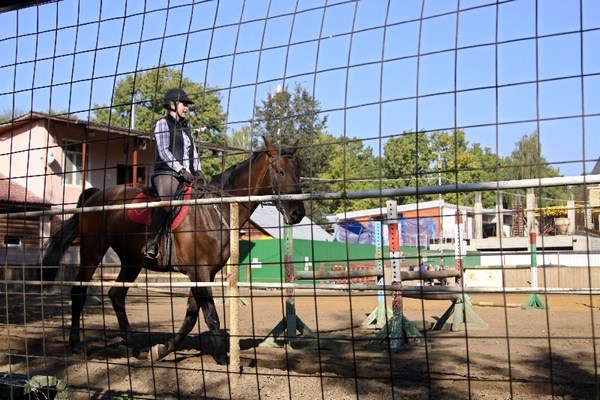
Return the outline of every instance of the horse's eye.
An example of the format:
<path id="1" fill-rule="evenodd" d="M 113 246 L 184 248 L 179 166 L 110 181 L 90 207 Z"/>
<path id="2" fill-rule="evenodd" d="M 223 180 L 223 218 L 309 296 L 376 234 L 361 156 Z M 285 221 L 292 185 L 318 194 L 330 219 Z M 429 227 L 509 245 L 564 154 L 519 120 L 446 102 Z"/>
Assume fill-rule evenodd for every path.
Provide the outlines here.
<path id="1" fill-rule="evenodd" d="M 279 175 L 282 176 L 284 175 L 284 170 L 282 169 L 281 168 L 278 172 Z"/>

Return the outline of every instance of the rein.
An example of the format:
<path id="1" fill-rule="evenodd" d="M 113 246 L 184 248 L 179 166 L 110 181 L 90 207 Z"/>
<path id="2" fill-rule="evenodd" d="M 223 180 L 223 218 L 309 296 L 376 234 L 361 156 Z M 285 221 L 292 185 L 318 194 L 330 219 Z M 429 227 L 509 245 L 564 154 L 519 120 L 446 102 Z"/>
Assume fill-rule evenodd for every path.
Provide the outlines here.
<path id="1" fill-rule="evenodd" d="M 274 205 L 279 212 L 285 215 L 285 211 L 282 204 L 281 200 L 280 193 L 277 193 L 275 187 L 274 182 L 275 182 L 273 173 L 273 164 L 278 161 L 285 158 L 291 159 L 293 157 L 288 154 L 284 154 L 272 159 L 268 159 L 268 169 L 263 177 L 263 183 L 267 173 L 269 174 L 271 181 L 271 187 L 272 195 L 278 195 L 277 199 Z M 280 185 L 277 185 L 278 190 Z"/>

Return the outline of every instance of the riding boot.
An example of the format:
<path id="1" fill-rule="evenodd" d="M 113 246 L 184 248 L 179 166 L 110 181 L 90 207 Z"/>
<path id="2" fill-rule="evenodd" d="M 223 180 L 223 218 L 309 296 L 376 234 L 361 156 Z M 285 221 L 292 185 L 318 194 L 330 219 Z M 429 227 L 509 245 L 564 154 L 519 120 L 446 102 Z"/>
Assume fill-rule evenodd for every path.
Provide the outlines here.
<path id="1" fill-rule="evenodd" d="M 147 258 L 154 259 L 156 258 L 158 251 L 157 241 L 160 233 L 170 213 L 165 208 L 158 207 L 153 210 L 151 219 L 151 223 L 147 233 L 148 239 L 142 251 L 142 252 Z"/>

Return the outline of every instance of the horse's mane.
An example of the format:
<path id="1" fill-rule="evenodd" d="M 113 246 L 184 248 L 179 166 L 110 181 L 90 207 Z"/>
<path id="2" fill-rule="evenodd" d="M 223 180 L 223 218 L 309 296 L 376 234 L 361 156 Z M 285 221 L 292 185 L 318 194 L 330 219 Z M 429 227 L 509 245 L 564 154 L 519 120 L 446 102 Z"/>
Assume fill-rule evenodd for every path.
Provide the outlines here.
<path id="1" fill-rule="evenodd" d="M 213 176 L 210 182 L 211 186 L 223 189 L 230 188 L 233 184 L 233 180 L 235 176 L 234 171 L 241 169 L 246 170 L 250 168 L 250 165 L 264 154 L 265 154 L 267 150 L 260 150 L 255 152 L 247 159 L 231 166 L 226 169 L 221 173 Z M 293 155 L 289 150 L 285 149 L 281 149 L 281 156 L 284 157 Z"/>

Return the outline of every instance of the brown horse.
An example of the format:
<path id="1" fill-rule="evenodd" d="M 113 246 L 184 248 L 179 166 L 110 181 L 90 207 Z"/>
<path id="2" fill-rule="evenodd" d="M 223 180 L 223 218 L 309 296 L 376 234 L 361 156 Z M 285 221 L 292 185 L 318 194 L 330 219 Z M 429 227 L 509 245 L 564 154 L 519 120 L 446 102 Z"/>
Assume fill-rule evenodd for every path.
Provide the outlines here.
<path id="1" fill-rule="evenodd" d="M 112 247 L 122 263 L 116 282 L 133 282 L 144 268 L 159 271 L 177 271 L 187 275 L 192 282 L 211 282 L 226 263 L 230 255 L 228 223 L 230 212 L 229 203 L 204 205 L 192 205 L 183 221 L 172 231 L 174 254 L 170 257 L 161 252 L 158 262 L 148 266 L 141 252 L 145 239 L 146 225 L 130 221 L 125 210 L 107 210 L 75 214 L 49 240 L 44 251 L 42 266 L 57 266 L 66 250 L 76 237 L 80 237 L 80 266 L 76 281 L 89 282 L 106 252 Z M 251 158 L 233 166 L 213 178 L 208 188 L 195 194 L 206 197 L 300 194 L 300 172 L 293 157 L 297 149 L 297 142 L 292 148 L 278 150 L 265 139 L 266 150 L 254 153 Z M 155 345 L 148 355 L 155 359 L 161 359 L 174 350 L 196 324 L 200 307 L 213 339 L 215 361 L 221 364 L 228 363 L 227 351 L 221 330 L 211 287 L 194 287 L 190 289 L 185 317 L 179 332 L 166 343 Z M 117 205 L 129 202 L 140 193 L 140 189 L 123 186 L 114 186 L 103 191 L 95 190 L 84 194 L 89 198 L 80 200 L 85 206 L 108 205 Z M 139 346 L 133 338 L 125 307 L 126 287 L 112 287 L 108 293 L 117 317 L 121 335 L 136 357 L 140 352 Z M 87 286 L 74 286 L 71 291 L 72 307 L 72 318 L 69 340 L 74 352 L 81 352 L 80 331 L 80 318 L 86 298 Z M 287 200 L 275 202 L 286 223 L 291 224 L 299 223 L 305 215 L 305 209 L 302 201 Z M 239 203 L 239 226 L 230 228 L 239 229 L 258 206 L 257 202 Z M 43 280 L 54 280 L 56 268 L 46 268 Z"/>

